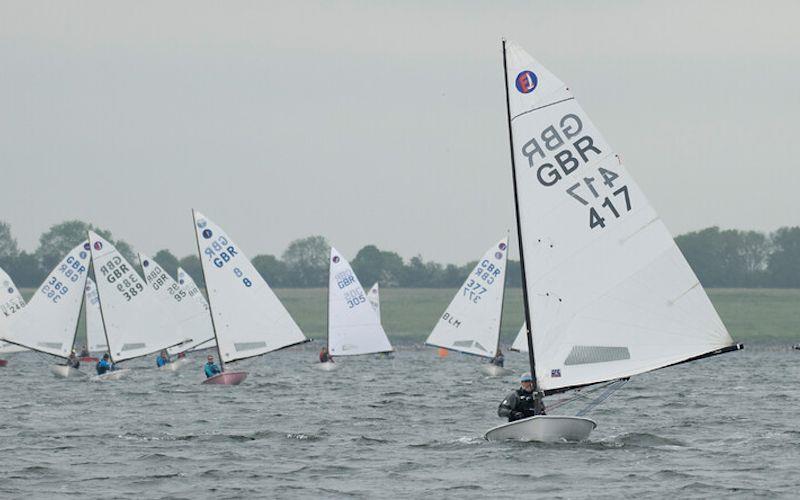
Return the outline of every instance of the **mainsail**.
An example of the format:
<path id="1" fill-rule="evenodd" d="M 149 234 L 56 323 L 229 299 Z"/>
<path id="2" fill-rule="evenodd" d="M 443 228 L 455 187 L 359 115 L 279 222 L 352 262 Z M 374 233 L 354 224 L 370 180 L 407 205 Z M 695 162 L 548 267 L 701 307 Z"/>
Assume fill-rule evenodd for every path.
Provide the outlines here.
<path id="1" fill-rule="evenodd" d="M 4 321 L 13 314 L 20 311 L 25 306 L 25 301 L 18 289 L 9 275 L 0 267 L 0 322 Z M 4 354 L 25 351 L 26 349 L 17 345 L 0 342 L 0 354 Z"/>
<path id="2" fill-rule="evenodd" d="M 379 290 L 379 285 L 377 281 L 367 293 L 367 299 L 375 311 L 377 315 L 379 324 L 381 321 L 380 303 Z"/>
<path id="3" fill-rule="evenodd" d="M 368 301 L 363 289 L 347 260 L 336 249 L 331 248 L 330 256 L 328 310 L 328 346 L 331 354 L 335 356 L 356 355 L 385 352 L 389 352 L 393 350 L 374 308 Z"/>
<path id="4" fill-rule="evenodd" d="M 177 275 L 178 283 L 185 292 L 194 300 L 203 307 L 207 314 L 209 314 L 209 305 L 199 288 L 191 276 L 185 270 L 178 266 Z"/>
<path id="5" fill-rule="evenodd" d="M 493 358 L 497 350 L 499 338 L 505 284 L 508 247 L 508 238 L 504 238 L 486 251 L 454 297 L 427 339 L 425 344 L 485 357 Z"/>
<path id="6" fill-rule="evenodd" d="M 283 305 L 265 281 L 236 244 L 215 224 L 199 212 L 194 211 L 193 215 L 199 254 L 205 279 L 214 328 L 220 355 L 223 363 L 260 355 L 283 348 L 308 341 Z"/>
<path id="7" fill-rule="evenodd" d="M 525 284 L 527 319 L 532 320 L 535 375 L 539 389 L 546 393 L 626 377 L 692 359 L 740 348 L 731 338 L 699 282 L 667 230 L 614 151 L 599 132 L 564 83 L 514 43 L 505 44 L 507 90 L 518 220 Z"/>
<path id="8" fill-rule="evenodd" d="M 72 350 L 83 298 L 83 292 L 88 271 L 89 261 L 88 242 L 84 242 L 74 248 L 69 253 L 51 272 L 24 308 L 0 324 L 0 336 L 3 340 L 41 352 L 67 358 Z"/>
<path id="9" fill-rule="evenodd" d="M 193 340 L 170 349 L 169 353 L 174 354 L 196 348 L 201 345 L 209 344 L 215 339 L 208 310 L 204 307 L 176 282 L 157 262 L 143 254 L 139 253 L 138 257 L 142 268 L 144 277 L 147 284 L 163 302 L 171 305 L 174 314 L 182 330 Z"/>
<path id="10" fill-rule="evenodd" d="M 108 351 L 108 345 L 106 339 L 101 316 L 98 293 L 96 284 L 91 278 L 87 278 L 85 289 L 85 297 L 84 301 L 86 314 L 85 320 L 86 332 L 86 341 L 87 349 L 91 352 L 104 352 Z"/>
<path id="11" fill-rule="evenodd" d="M 97 234 L 89 231 L 90 243 L 102 318 L 112 360 L 116 362 L 143 356 L 180 344 L 191 335 L 183 331 L 169 304 L 156 295 L 144 282 L 132 266 L 113 245 Z"/>

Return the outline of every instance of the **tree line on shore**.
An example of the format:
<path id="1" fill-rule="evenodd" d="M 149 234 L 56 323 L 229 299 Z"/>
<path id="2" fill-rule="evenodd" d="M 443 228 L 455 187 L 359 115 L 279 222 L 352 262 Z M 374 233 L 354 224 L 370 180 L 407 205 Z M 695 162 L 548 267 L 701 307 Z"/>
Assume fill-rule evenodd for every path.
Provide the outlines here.
<path id="1" fill-rule="evenodd" d="M 771 233 L 711 227 L 677 236 L 675 240 L 704 286 L 742 288 L 800 288 L 800 227 L 783 227 Z M 123 240 L 116 240 L 110 232 L 81 221 L 73 220 L 54 225 L 40 237 L 38 249 L 31 253 L 20 250 L 8 224 L 0 220 L 0 267 L 7 271 L 18 286 L 24 288 L 38 287 L 50 271 L 70 249 L 85 239 L 87 230 L 91 229 L 113 243 L 132 264 L 137 263 L 132 247 Z M 395 252 L 380 249 L 372 244 L 360 249 L 351 263 L 363 286 L 368 287 L 378 281 L 382 287 L 430 288 L 454 288 L 460 286 L 475 265 L 474 261 L 461 266 L 427 261 L 420 254 L 406 260 Z M 252 264 L 273 288 L 327 287 L 329 244 L 323 236 L 310 236 L 292 241 L 280 257 L 264 254 L 254 255 Z M 198 255 L 190 255 L 179 259 L 166 248 L 151 256 L 174 277 L 179 265 L 203 287 L 203 280 Z M 520 262 L 509 260 L 507 286 L 521 287 Z M 485 249 L 476 248 L 474 253 L 479 254 Z"/>

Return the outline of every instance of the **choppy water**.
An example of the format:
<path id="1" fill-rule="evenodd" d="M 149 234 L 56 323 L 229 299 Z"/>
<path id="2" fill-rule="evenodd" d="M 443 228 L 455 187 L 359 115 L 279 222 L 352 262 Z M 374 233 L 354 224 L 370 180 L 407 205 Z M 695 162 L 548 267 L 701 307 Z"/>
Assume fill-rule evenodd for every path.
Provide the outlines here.
<path id="1" fill-rule="evenodd" d="M 501 498 L 538 495 L 556 498 L 682 497 L 797 497 L 800 493 L 800 352 L 763 343 L 735 353 L 638 376 L 590 415 L 599 425 L 588 442 L 576 444 L 487 443 L 481 434 L 499 422 L 495 408 L 506 392 L 515 387 L 515 378 L 490 379 L 480 376 L 475 358 L 452 356 L 440 361 L 432 350 L 403 345 L 394 359 L 345 359 L 334 373 L 314 370 L 315 346 L 281 352 L 236 364 L 251 373 L 249 379 L 239 387 L 201 387 L 200 359 L 176 375 L 149 369 L 152 359 L 133 362 L 134 372 L 129 380 L 107 383 L 55 379 L 46 369 L 47 357 L 29 353 L 14 355 L 8 367 L 0 369 L 0 472 L 0 496 L 33 498 L 58 496 L 140 498 L 334 497 Z M 518 373 L 525 368 L 526 357 L 510 352 L 507 365 Z"/>

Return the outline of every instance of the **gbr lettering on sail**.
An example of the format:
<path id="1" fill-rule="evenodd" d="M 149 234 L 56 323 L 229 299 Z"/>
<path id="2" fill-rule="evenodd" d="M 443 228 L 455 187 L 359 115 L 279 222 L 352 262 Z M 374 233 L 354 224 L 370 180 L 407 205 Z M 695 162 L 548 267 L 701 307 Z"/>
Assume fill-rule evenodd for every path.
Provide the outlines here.
<path id="1" fill-rule="evenodd" d="M 623 170 L 616 167 L 620 162 L 572 98 L 564 102 L 553 105 L 552 109 L 529 117 L 523 116 L 518 117 L 525 121 L 524 130 L 536 130 L 533 134 L 524 136 L 520 152 L 530 170 L 535 173 L 535 180 L 545 190 L 557 190 L 585 211 L 590 229 L 601 229 L 607 227 L 611 221 L 621 218 L 632 209 L 629 189 L 621 176 Z"/>

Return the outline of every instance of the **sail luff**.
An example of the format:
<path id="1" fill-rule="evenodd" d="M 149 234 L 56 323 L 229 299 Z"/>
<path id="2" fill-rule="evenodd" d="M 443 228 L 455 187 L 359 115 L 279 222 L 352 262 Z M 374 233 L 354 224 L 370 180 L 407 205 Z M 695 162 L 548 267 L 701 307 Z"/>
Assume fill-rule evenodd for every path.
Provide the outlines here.
<path id="1" fill-rule="evenodd" d="M 527 281 L 520 213 L 518 181 L 516 165 L 511 111 L 506 44 L 506 40 L 502 39 L 502 44 L 505 92 L 507 112 L 507 121 L 512 173 L 516 224 L 520 257 L 520 264 L 522 280 L 523 303 L 530 370 L 533 381 L 534 390 L 540 390 L 536 374 L 534 352 L 533 347 L 531 313 Z"/>
<path id="2" fill-rule="evenodd" d="M 198 255 L 198 257 L 201 262 L 201 272 L 206 288 L 208 296 L 207 300 L 209 308 L 209 313 L 211 317 L 212 329 L 214 333 L 215 346 L 217 351 L 220 364 L 220 370 L 224 372 L 224 362 L 219 342 L 216 325 L 214 317 L 211 295 L 208 291 L 208 287 L 209 287 L 204 267 L 202 263 L 203 256 L 202 253 L 199 239 L 199 235 L 196 229 L 196 223 L 197 219 L 195 209 L 192 209 L 192 223 L 194 230 Z"/>

